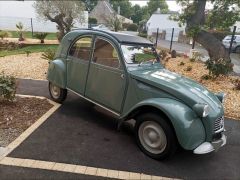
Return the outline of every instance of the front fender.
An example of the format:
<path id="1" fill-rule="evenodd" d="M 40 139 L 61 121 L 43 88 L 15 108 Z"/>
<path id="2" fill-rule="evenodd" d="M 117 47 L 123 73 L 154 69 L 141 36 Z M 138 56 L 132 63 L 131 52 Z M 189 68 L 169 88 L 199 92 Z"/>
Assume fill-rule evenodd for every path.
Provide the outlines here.
<path id="1" fill-rule="evenodd" d="M 47 79 L 51 82 L 60 87 L 65 89 L 66 87 L 66 68 L 65 63 L 61 60 L 57 59 L 55 60 L 50 62 L 47 75 Z"/>
<path id="2" fill-rule="evenodd" d="M 184 149 L 189 150 L 193 150 L 205 140 L 205 129 L 202 122 L 193 110 L 184 104 L 176 100 L 167 98 L 153 98 L 141 102 L 136 105 L 127 113 L 123 116 L 127 116 L 130 113 L 138 108 L 145 106 L 151 106 L 156 108 L 163 112 L 169 119 L 171 122 L 175 131 L 179 143 Z"/>

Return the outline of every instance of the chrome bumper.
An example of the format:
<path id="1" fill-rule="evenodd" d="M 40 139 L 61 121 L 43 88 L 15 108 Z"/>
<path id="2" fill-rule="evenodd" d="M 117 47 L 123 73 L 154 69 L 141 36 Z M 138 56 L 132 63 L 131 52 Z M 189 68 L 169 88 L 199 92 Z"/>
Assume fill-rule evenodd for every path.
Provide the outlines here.
<path id="1" fill-rule="evenodd" d="M 213 151 L 217 151 L 218 149 L 226 144 L 227 137 L 223 134 L 222 133 L 222 137 L 219 139 L 210 143 L 211 142 L 205 142 L 200 145 L 195 149 L 194 149 L 193 153 L 196 154 L 204 154 L 209 153 Z"/>

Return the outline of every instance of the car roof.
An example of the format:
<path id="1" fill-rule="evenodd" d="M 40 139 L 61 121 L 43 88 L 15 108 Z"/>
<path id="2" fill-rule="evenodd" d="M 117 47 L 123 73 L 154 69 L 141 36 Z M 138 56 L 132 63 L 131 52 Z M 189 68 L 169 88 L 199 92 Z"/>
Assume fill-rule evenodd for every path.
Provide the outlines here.
<path id="1" fill-rule="evenodd" d="M 119 43 L 132 44 L 140 44 L 149 45 L 153 45 L 153 43 L 147 39 L 134 35 L 124 33 L 109 31 L 105 30 L 91 29 L 78 29 L 73 31 L 81 33 L 83 33 L 83 31 L 90 33 L 95 33 L 93 34 L 101 35 L 103 34 L 108 35 L 112 37 L 118 41 Z"/>

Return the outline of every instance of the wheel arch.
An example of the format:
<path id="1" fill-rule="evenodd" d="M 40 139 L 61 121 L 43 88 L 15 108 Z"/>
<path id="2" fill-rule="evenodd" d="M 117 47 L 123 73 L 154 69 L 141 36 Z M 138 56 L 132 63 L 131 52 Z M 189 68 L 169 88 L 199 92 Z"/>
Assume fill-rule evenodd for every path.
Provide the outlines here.
<path id="1" fill-rule="evenodd" d="M 179 143 L 184 149 L 189 150 L 193 150 L 205 140 L 205 129 L 202 122 L 193 110 L 186 105 L 176 100 L 167 98 L 153 98 L 139 103 L 132 108 L 125 116 L 122 121 L 135 118 L 143 113 L 150 112 L 161 114 L 162 116 L 166 117 L 168 122 L 174 130 L 176 136 Z"/>
<path id="2" fill-rule="evenodd" d="M 66 67 L 65 63 L 61 60 L 59 59 L 55 59 L 57 60 L 54 60 L 50 62 L 47 74 L 47 78 L 48 80 L 49 81 L 60 87 L 64 89 L 66 88 Z"/>

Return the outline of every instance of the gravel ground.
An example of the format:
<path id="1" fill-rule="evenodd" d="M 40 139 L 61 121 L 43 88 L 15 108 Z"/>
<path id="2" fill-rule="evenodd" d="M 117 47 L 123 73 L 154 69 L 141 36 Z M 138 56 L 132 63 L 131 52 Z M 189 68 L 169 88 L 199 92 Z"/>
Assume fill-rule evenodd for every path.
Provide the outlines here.
<path id="1" fill-rule="evenodd" d="M 15 77 L 19 78 L 23 78 L 36 79 L 45 80 L 46 78 L 46 74 L 48 66 L 48 61 L 40 58 L 42 53 L 31 53 L 27 58 L 26 54 L 12 55 L 10 56 L 0 57 L 0 72 L 4 71 L 6 74 L 15 76 Z"/>
<path id="2" fill-rule="evenodd" d="M 214 80 L 202 80 L 201 77 L 208 74 L 208 71 L 205 66 L 204 63 L 198 61 L 196 62 L 192 62 L 187 58 L 183 58 L 179 57 L 175 59 L 170 59 L 167 63 L 166 61 L 165 67 L 170 70 L 177 73 L 195 80 L 202 84 L 206 87 L 213 92 L 222 92 L 226 93 L 226 99 L 224 103 L 225 115 L 228 117 L 240 120 L 240 90 L 233 89 L 235 88 L 234 82 L 237 78 L 238 79 L 240 80 L 240 76 L 230 76 L 226 77 L 222 76 Z M 192 68 L 191 72 L 186 70 L 188 66 L 192 67 Z M 182 66 L 180 66 L 180 61 L 186 63 Z"/>

